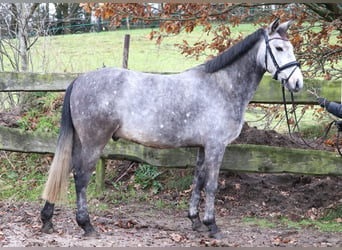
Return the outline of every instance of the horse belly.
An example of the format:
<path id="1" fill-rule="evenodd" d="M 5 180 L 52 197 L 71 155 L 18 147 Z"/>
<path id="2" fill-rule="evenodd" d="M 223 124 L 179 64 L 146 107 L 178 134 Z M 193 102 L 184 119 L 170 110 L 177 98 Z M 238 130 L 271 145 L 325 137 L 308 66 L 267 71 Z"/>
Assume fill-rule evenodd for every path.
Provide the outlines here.
<path id="1" fill-rule="evenodd" d="M 125 126 L 121 127 L 116 131 L 115 136 L 126 140 L 131 141 L 147 146 L 157 148 L 170 148 L 190 146 L 197 146 L 200 144 L 198 140 L 199 138 L 193 134 L 189 135 L 182 135 L 176 131 L 169 131 L 170 128 L 164 127 L 164 125 L 160 124 L 159 128 L 154 127 L 150 127 L 145 129 L 134 127 L 136 128 Z"/>

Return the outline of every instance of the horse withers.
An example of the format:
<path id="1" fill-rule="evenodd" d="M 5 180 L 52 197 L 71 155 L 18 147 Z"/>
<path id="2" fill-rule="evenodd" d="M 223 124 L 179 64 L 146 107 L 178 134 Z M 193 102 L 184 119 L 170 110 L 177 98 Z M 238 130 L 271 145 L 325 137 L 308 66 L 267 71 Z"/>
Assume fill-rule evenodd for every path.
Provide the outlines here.
<path id="1" fill-rule="evenodd" d="M 214 202 L 217 188 L 220 165 L 227 146 L 239 135 L 244 121 L 244 113 L 266 70 L 280 81 L 286 89 L 292 92 L 299 91 L 303 86 L 303 77 L 286 34 L 291 22 L 280 23 L 278 19 L 265 28 L 261 28 L 210 61 L 178 74 L 170 75 L 151 74 L 116 68 L 105 68 L 83 74 L 72 82 L 66 91 L 63 107 L 60 132 L 57 147 L 43 195 L 46 202 L 41 212 L 42 232 L 53 233 L 52 217 L 55 203 L 61 199 L 66 190 L 69 173 L 73 170 L 77 197 L 77 207 L 76 220 L 87 236 L 97 234 L 91 223 L 87 208 L 86 190 L 91 175 L 103 149 L 111 138 L 121 138 L 148 146 L 160 148 L 181 147 L 198 147 L 198 153 L 193 182 L 194 186 L 190 201 L 188 216 L 192 222 L 192 229 L 199 231 L 208 230 L 211 237 L 220 238 L 222 234 L 216 224 Z M 202 189 L 206 194 L 204 217 L 200 220 L 199 205 Z"/>

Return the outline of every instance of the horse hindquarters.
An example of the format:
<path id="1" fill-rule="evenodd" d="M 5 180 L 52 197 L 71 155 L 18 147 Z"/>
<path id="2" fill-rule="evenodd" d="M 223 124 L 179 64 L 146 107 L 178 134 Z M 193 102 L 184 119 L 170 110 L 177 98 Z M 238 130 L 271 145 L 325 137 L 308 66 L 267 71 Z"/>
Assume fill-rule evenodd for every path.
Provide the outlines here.
<path id="1" fill-rule="evenodd" d="M 84 230 L 86 235 L 90 235 L 95 231 L 91 225 L 87 209 L 86 192 L 87 187 L 91 174 L 95 168 L 96 163 L 99 158 L 103 148 L 111 137 L 116 126 L 99 129 L 98 126 L 94 126 L 94 117 L 83 118 L 82 113 L 79 109 L 80 105 L 74 105 L 75 97 L 71 98 L 71 92 L 75 93 L 74 82 L 68 88 L 66 92 L 63 106 L 61 126 L 56 152 L 50 168 L 48 180 L 42 196 L 46 201 L 45 205 L 41 212 L 41 218 L 43 223 L 42 232 L 49 233 L 53 232 L 52 218 L 54 209 L 54 203 L 65 197 L 70 171 L 73 169 L 77 196 L 77 210 L 76 219 L 78 223 Z M 81 117 L 81 119 L 72 119 L 72 117 Z M 94 136 L 97 132 L 101 136 Z"/>

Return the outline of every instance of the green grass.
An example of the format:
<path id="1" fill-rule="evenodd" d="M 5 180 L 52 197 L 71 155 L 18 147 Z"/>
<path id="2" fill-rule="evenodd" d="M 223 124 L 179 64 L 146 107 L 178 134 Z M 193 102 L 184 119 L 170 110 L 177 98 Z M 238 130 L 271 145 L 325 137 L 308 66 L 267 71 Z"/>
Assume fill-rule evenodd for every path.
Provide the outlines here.
<path id="1" fill-rule="evenodd" d="M 266 228 L 273 228 L 277 226 L 276 223 L 270 221 L 266 219 L 262 219 L 254 217 L 246 217 L 242 219 L 242 222 L 249 225 L 255 225 L 259 227 Z"/>
<path id="2" fill-rule="evenodd" d="M 276 228 L 281 227 L 289 229 L 296 229 L 311 228 L 317 230 L 321 232 L 342 232 L 342 224 L 339 222 L 334 221 L 330 220 L 329 221 L 325 220 L 315 220 L 305 219 L 298 221 L 293 221 L 286 218 L 282 217 L 278 219 L 274 218 L 272 219 L 268 219 L 253 217 L 246 217 L 242 219 L 243 223 L 250 225 L 255 225 L 259 227 L 268 228 Z"/>
<path id="3" fill-rule="evenodd" d="M 1 152 L 0 159 L 0 200 L 8 199 L 9 200 L 36 200 L 40 197 L 46 178 L 41 165 L 44 164 L 44 158 L 37 154 L 25 154 L 15 153 Z"/>
<path id="4" fill-rule="evenodd" d="M 204 39 L 210 42 L 214 35 L 203 32 L 201 27 L 197 27 L 192 33 L 187 33 L 183 32 L 177 35 L 165 37 L 160 45 L 153 41 L 149 40 L 148 35 L 153 29 L 143 29 L 121 30 L 103 32 L 40 37 L 37 42 L 32 48 L 32 60 L 34 67 L 32 71 L 37 72 L 84 72 L 107 66 L 122 67 L 123 43 L 125 34 L 131 34 L 128 65 L 130 69 L 141 71 L 162 72 L 179 72 L 200 64 L 206 60 L 207 55 L 203 55 L 198 59 L 183 56 L 175 44 L 187 40 L 189 44 L 193 44 Z M 251 24 L 242 24 L 238 27 L 232 28 L 232 33 L 237 36 L 240 32 L 245 35 L 254 31 L 258 28 Z M 6 70 L 11 70 L 8 64 Z M 212 53 L 209 50 L 208 55 Z"/>
<path id="5" fill-rule="evenodd" d="M 160 45 L 153 41 L 149 40 L 148 35 L 153 29 L 139 29 L 110 31 L 106 32 L 77 34 L 53 36 L 40 37 L 31 49 L 32 64 L 34 65 L 31 71 L 36 72 L 84 72 L 94 70 L 106 66 L 122 67 L 123 43 L 125 34 L 130 34 L 131 37 L 130 46 L 128 67 L 133 70 L 159 72 L 179 72 L 197 65 L 205 61 L 208 55 L 218 53 L 206 50 L 205 55 L 201 56 L 199 60 L 181 55 L 179 49 L 173 45 L 187 39 L 190 45 L 203 40 L 211 42 L 213 35 L 202 31 L 202 27 L 196 27 L 192 33 L 181 32 L 181 34 L 165 37 Z M 245 36 L 260 28 L 251 24 L 240 24 L 239 26 L 231 28 L 232 36 L 237 37 L 239 33 Z M 10 63 L 5 63 L 5 71 L 11 71 Z M 332 41 L 338 39 L 333 37 Z"/>
<path id="6" fill-rule="evenodd" d="M 280 222 L 281 224 L 287 228 L 301 229 L 302 228 L 308 227 L 316 229 L 322 232 L 342 232 L 342 227 L 341 223 L 333 221 L 319 220 L 311 220 L 307 219 L 299 221 L 300 222 L 295 222 L 285 218 L 282 218 Z"/>
<path id="7" fill-rule="evenodd" d="M 200 31 L 189 34 L 183 34 L 176 36 L 165 38 L 160 46 L 154 41 L 149 40 L 148 35 L 151 30 L 147 29 L 138 29 L 136 30 L 122 30 L 97 33 L 91 33 L 46 37 L 41 37 L 33 48 L 33 63 L 35 67 L 33 71 L 40 72 L 83 72 L 97 69 L 104 66 L 122 67 L 123 43 L 125 34 L 131 34 L 128 65 L 130 69 L 141 71 L 166 72 L 178 72 L 202 63 L 206 59 L 203 57 L 197 62 L 194 58 L 185 58 L 174 45 L 176 43 L 186 39 L 193 43 L 206 36 Z"/>
<path id="8" fill-rule="evenodd" d="M 323 212 L 323 213 L 320 218 L 320 220 L 325 221 L 337 220 L 341 220 L 342 216 L 342 205 L 339 201 L 337 204 L 327 207 Z"/>

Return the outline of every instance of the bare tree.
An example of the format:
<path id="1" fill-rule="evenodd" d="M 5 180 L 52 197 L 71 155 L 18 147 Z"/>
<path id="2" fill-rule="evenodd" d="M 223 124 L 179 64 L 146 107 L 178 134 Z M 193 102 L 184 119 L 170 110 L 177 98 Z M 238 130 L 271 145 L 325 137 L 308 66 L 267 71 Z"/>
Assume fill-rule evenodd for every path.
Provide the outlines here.
<path id="1" fill-rule="evenodd" d="M 21 59 L 21 71 L 26 71 L 28 70 L 29 62 L 29 55 L 28 53 L 32 45 L 34 44 L 38 37 L 36 36 L 33 41 L 30 41 L 29 34 L 29 21 L 37 7 L 38 7 L 39 3 L 14 3 L 13 2 L 12 7 L 14 11 L 12 12 L 15 14 L 14 18 L 16 19 L 17 27 L 17 37 L 19 41 L 19 47 L 18 49 L 19 55 Z"/>
<path id="2" fill-rule="evenodd" d="M 30 49 L 37 40 L 39 33 L 36 28 L 38 26 L 33 24 L 32 20 L 35 12 L 40 4 L 38 3 L 0 3 L 0 10 L 0 65 L 2 70 L 24 71 L 28 71 L 30 67 Z M 2 97 L 1 99 L 6 101 L 2 105 L 2 110 L 5 107 L 14 107 L 19 105 L 25 101 L 25 95 L 17 93 L 8 93 L 7 95 Z"/>
<path id="3" fill-rule="evenodd" d="M 33 44 L 37 41 L 38 37 L 38 31 L 34 36 L 34 29 L 30 22 L 32 18 L 35 11 L 39 5 L 39 3 L 16 3 L 8 4 L 4 3 L 0 5 L 1 33 L 0 48 L 1 59 L 5 58 L 9 61 L 11 66 L 13 70 L 18 71 L 28 71 L 29 67 L 29 59 L 30 55 L 29 51 Z M 1 64 L 3 71 L 5 67 L 4 64 L 4 60 L 1 60 Z"/>

